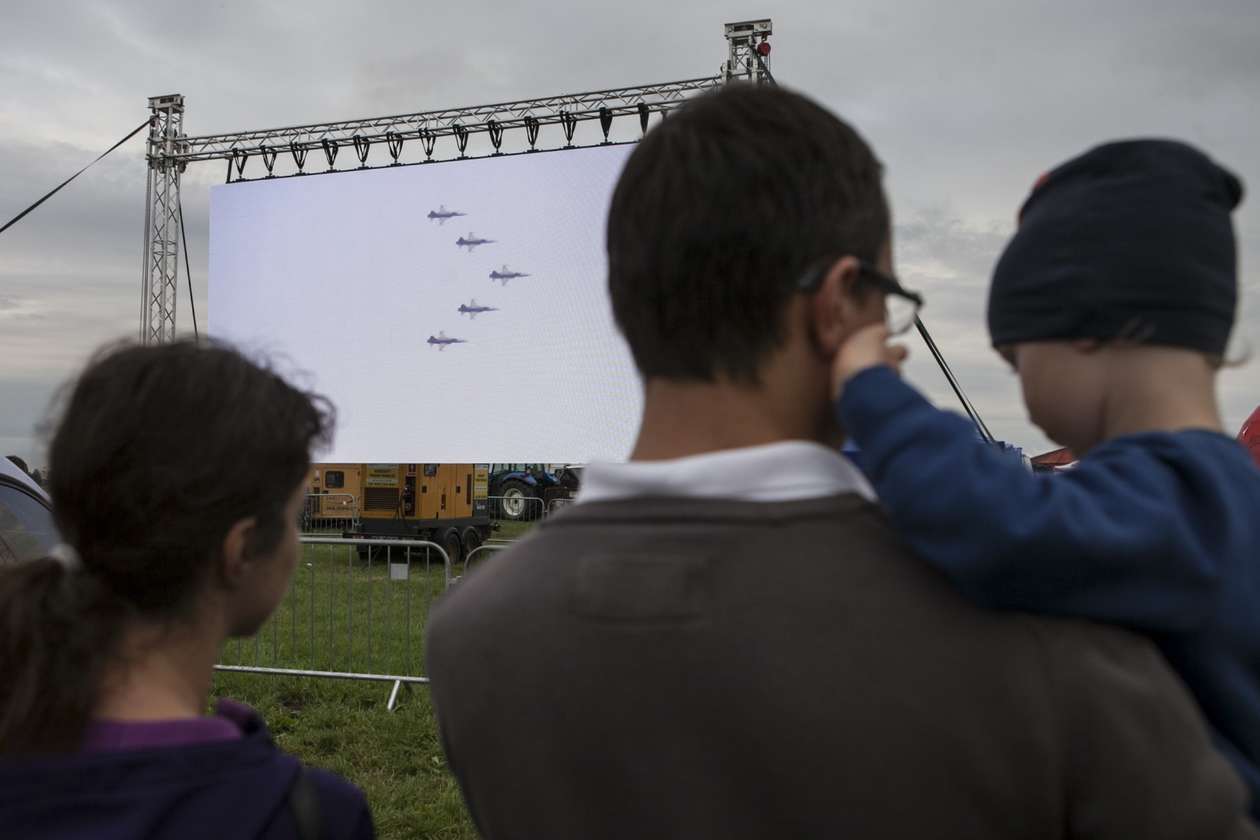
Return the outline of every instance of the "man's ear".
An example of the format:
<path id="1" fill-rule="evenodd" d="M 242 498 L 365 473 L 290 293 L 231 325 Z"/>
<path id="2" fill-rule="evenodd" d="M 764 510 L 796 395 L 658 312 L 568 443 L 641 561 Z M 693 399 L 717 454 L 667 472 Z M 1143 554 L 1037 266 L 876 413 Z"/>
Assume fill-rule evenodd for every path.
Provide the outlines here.
<path id="1" fill-rule="evenodd" d="M 255 518 L 251 517 L 234 522 L 224 538 L 219 571 L 224 585 L 232 590 L 243 585 L 253 568 L 253 559 L 248 549 L 256 528 L 257 522 Z"/>
<path id="2" fill-rule="evenodd" d="M 858 288 L 861 272 L 859 259 L 852 256 L 845 256 L 835 261 L 827 271 L 817 291 L 813 296 L 810 308 L 813 324 L 813 333 L 819 349 L 823 355 L 830 357 L 836 354 L 845 340 L 862 321 L 861 304 L 862 297 Z"/>

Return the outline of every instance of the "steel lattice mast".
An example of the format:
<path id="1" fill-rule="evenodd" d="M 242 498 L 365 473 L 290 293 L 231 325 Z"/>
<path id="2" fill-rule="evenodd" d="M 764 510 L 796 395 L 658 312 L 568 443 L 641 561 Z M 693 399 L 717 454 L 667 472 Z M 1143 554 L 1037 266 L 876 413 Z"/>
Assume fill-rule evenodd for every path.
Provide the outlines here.
<path id="1" fill-rule="evenodd" d="M 280 155 L 287 155 L 298 174 L 304 173 L 309 152 L 320 152 L 333 172 L 340 150 L 350 148 L 360 168 L 371 168 L 367 162 L 373 147 L 384 147 L 389 160 L 381 166 L 397 165 L 405 143 L 418 140 L 428 160 L 449 159 L 432 157 L 441 138 L 454 138 L 458 158 L 464 158 L 470 136 L 484 133 L 498 155 L 507 131 L 521 130 L 531 152 L 544 126 L 559 125 L 570 149 L 578 122 L 598 119 L 606 141 L 614 118 L 636 116 L 645 131 L 651 113 L 666 113 L 696 94 L 740 78 L 763 83 L 768 76 L 753 58 L 753 50 L 771 34 L 769 19 L 725 25 L 729 55 L 718 75 L 672 82 L 399 115 L 189 137 L 183 135 L 184 99 L 179 94 L 150 98 L 152 117 L 148 147 L 148 172 L 140 338 L 143 343 L 163 343 L 175 338 L 176 294 L 179 277 L 180 175 L 189 163 L 226 160 L 229 180 L 242 178 L 249 159 L 258 157 L 270 178 Z"/>
<path id="2" fill-rule="evenodd" d="M 175 339 L 176 300 L 178 284 L 180 177 L 185 165 L 175 159 L 182 141 L 183 97 L 178 94 L 149 98 L 152 115 L 147 150 L 148 167 L 146 216 L 142 274 L 142 305 L 140 335 L 140 343 L 163 343 Z"/>

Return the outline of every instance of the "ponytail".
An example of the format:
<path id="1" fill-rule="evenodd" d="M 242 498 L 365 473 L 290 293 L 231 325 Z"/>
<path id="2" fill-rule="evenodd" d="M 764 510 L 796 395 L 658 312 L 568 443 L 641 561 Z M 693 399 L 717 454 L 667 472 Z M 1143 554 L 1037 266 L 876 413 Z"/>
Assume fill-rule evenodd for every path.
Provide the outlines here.
<path id="1" fill-rule="evenodd" d="M 131 611 L 127 604 L 107 589 L 95 575 L 71 568 L 60 559 L 48 558 L 0 568 L 0 755 L 9 756 L 77 751 L 100 693 L 101 681 Z"/>

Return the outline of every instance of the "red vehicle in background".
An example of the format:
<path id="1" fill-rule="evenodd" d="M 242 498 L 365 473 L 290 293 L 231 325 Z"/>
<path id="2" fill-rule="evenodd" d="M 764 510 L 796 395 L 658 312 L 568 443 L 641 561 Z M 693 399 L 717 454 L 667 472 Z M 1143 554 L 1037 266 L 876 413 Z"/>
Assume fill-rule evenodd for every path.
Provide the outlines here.
<path id="1" fill-rule="evenodd" d="M 1260 406 L 1255 411 L 1244 424 L 1239 434 L 1238 439 L 1250 452 L 1257 465 L 1260 466 Z"/>

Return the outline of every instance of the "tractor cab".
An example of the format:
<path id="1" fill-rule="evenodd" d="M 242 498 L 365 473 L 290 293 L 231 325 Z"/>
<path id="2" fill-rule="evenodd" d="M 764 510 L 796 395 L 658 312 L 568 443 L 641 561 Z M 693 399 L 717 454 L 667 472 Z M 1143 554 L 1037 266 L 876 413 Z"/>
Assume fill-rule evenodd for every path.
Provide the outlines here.
<path id="1" fill-rule="evenodd" d="M 496 518 L 512 521 L 530 521 L 539 519 L 559 501 L 570 501 L 576 493 L 580 482 L 580 468 L 572 465 L 533 463 L 498 463 L 490 465 L 490 491 L 491 509 Z"/>

